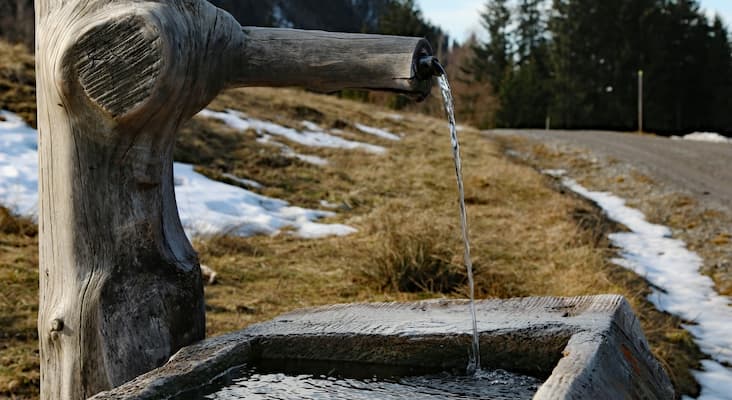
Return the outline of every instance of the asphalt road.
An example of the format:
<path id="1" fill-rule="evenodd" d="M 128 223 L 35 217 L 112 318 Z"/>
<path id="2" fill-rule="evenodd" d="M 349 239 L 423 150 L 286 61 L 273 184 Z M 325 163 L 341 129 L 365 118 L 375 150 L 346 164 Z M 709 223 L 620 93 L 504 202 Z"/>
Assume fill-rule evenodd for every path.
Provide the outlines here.
<path id="1" fill-rule="evenodd" d="M 599 156 L 608 156 L 635 166 L 654 179 L 668 184 L 691 194 L 704 202 L 711 202 L 732 212 L 732 144 L 687 141 L 615 132 L 589 131 L 571 131 L 515 130 L 488 131 L 487 134 L 516 135 L 547 142 L 558 142 L 585 148 Z"/>

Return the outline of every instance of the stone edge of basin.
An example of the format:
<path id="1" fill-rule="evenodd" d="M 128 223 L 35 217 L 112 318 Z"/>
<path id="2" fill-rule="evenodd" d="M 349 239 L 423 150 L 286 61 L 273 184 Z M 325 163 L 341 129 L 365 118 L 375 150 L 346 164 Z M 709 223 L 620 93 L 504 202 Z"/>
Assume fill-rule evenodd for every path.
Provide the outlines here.
<path id="1" fill-rule="evenodd" d="M 419 363 L 424 355 L 424 346 L 438 346 L 442 349 L 459 347 L 465 356 L 470 336 L 470 323 L 465 300 L 433 300 L 412 303 L 343 304 L 296 311 L 234 333 L 208 339 L 181 350 L 163 366 L 110 391 L 93 396 L 93 400 L 162 399 L 171 398 L 210 382 L 252 359 L 259 343 L 269 342 L 268 357 L 288 356 L 298 358 L 289 352 L 306 352 L 301 358 L 348 361 L 348 354 L 362 342 L 366 346 L 382 344 L 394 346 L 390 351 L 368 352 L 368 362 L 391 362 L 393 357 Z M 637 319 L 623 296 L 601 295 L 597 296 L 566 298 L 547 297 L 478 301 L 477 306 L 483 358 L 490 360 L 492 347 L 498 343 L 505 347 L 517 346 L 515 342 L 506 345 L 501 341 L 513 340 L 527 348 L 514 351 L 532 352 L 537 343 L 549 343 L 555 335 L 562 344 L 558 361 L 545 382 L 534 396 L 535 400 L 607 398 L 640 399 L 673 399 L 674 393 L 670 380 L 660 364 L 653 356 Z M 318 340 L 341 341 L 335 346 L 320 346 Z"/>

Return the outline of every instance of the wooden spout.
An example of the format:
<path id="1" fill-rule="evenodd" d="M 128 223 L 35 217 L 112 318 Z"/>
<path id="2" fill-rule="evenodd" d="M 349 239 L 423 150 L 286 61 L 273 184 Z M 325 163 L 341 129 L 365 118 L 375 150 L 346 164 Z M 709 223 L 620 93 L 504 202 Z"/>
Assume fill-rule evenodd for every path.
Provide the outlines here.
<path id="1" fill-rule="evenodd" d="M 433 55 L 428 41 L 419 38 L 378 35 L 353 34 L 287 29 L 244 27 L 242 31 L 244 35 L 242 45 L 231 66 L 231 83 L 236 86 L 297 86 L 324 92 L 331 92 L 347 88 L 372 89 L 399 92 L 423 99 L 431 90 L 431 79 L 419 79 L 417 69 L 420 58 Z"/>

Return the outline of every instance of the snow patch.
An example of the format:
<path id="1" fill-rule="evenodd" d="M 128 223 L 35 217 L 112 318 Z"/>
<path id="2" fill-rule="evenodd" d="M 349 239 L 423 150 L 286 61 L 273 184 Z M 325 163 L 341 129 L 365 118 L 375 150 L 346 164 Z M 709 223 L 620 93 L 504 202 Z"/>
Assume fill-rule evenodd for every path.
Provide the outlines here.
<path id="1" fill-rule="evenodd" d="M 541 171 L 543 174 L 551 176 L 555 178 L 560 178 L 566 175 L 567 171 L 563 169 L 546 169 Z"/>
<path id="2" fill-rule="evenodd" d="M 257 141 L 258 142 L 272 145 L 281 149 L 281 153 L 286 157 L 295 158 L 304 162 L 318 166 L 326 166 L 330 163 L 328 160 L 318 156 L 310 155 L 306 155 L 298 153 L 293 150 L 288 146 L 283 143 L 274 140 L 273 136 L 266 134 L 261 134 Z"/>
<path id="3" fill-rule="evenodd" d="M 315 123 L 314 122 L 305 120 L 301 122 L 302 126 L 307 130 L 314 131 L 323 131 L 323 130 L 320 126 Z"/>
<path id="4" fill-rule="evenodd" d="M 241 178 L 229 173 L 224 173 L 223 176 L 224 177 L 243 185 L 251 188 L 258 189 L 264 188 L 263 187 L 263 185 L 253 180 Z"/>
<path id="5" fill-rule="evenodd" d="M 286 230 L 301 238 L 319 238 L 327 236 L 342 236 L 357 232 L 354 228 L 345 225 L 316 223 L 318 219 L 334 216 L 333 212 L 307 209 L 293 206 L 282 200 L 262 196 L 239 187 L 212 180 L 194 171 L 192 164 L 174 163 L 174 181 L 176 197 L 181 221 L 188 236 L 212 235 L 225 233 L 246 236 L 257 234 L 273 235 Z M 0 110 L 0 187 L 0 202 L 17 214 L 36 217 L 37 213 L 38 195 L 38 171 L 37 132 L 25 124 L 22 119 L 14 114 Z M 259 183 L 230 175 L 226 177 L 248 186 L 261 187 Z"/>
<path id="6" fill-rule="evenodd" d="M 19 116 L 6 111 L 0 110 L 0 159 L 0 203 L 6 207 L 15 214 L 36 217 L 38 207 L 38 156 L 37 149 L 38 145 L 37 132 L 26 124 Z"/>
<path id="7" fill-rule="evenodd" d="M 683 136 L 684 140 L 709 142 L 716 143 L 725 143 L 732 144 L 732 139 L 721 135 L 717 133 L 707 132 L 696 132 Z"/>
<path id="8" fill-rule="evenodd" d="M 319 204 L 320 204 L 321 207 L 334 209 L 339 207 L 339 205 L 334 203 L 329 202 L 326 200 L 321 200 Z"/>
<path id="9" fill-rule="evenodd" d="M 175 163 L 174 172 L 177 181 L 176 196 L 182 224 L 189 236 L 207 236 L 224 233 L 243 236 L 249 236 L 259 234 L 272 235 L 280 233 L 284 229 L 292 229 L 295 236 L 306 238 L 319 238 L 333 235 L 342 236 L 357 232 L 354 228 L 345 225 L 315 223 L 317 219 L 334 216 L 333 212 L 306 209 L 289 205 L 286 201 L 271 198 L 247 191 L 238 187 L 212 180 L 194 171 L 192 164 Z"/>
<path id="10" fill-rule="evenodd" d="M 695 375 L 702 387 L 701 399 L 722 399 L 732 393 L 732 370 L 722 365 L 732 363 L 732 311 L 730 299 L 715 292 L 713 280 L 699 272 L 703 262 L 696 253 L 688 250 L 684 242 L 671 237 L 671 231 L 668 227 L 650 223 L 641 212 L 625 205 L 625 200 L 610 193 L 590 191 L 571 179 L 563 178 L 563 185 L 598 204 L 611 219 L 626 226 L 632 232 L 614 233 L 609 236 L 613 244 L 621 249 L 619 258 L 612 259 L 615 263 L 631 270 L 644 277 L 653 285 L 649 300 L 659 309 L 691 322 L 683 325 L 690 332 L 702 351 L 713 359 L 703 361 L 704 371 L 694 371 Z"/>
<path id="11" fill-rule="evenodd" d="M 405 119 L 404 115 L 392 113 L 388 113 L 383 115 L 386 117 L 394 121 L 401 121 Z"/>
<path id="12" fill-rule="evenodd" d="M 357 123 L 353 125 L 359 130 L 364 133 L 379 137 L 385 139 L 395 141 L 400 141 L 401 137 L 383 129 L 371 127 Z"/>
<path id="13" fill-rule="evenodd" d="M 328 134 L 312 123 L 306 123 L 312 128 L 317 128 L 312 130 L 307 128 L 303 131 L 285 127 L 272 122 L 255 119 L 246 117 L 243 113 L 233 110 L 228 110 L 225 112 L 218 112 L 205 109 L 198 113 L 198 116 L 220 120 L 232 128 L 242 131 L 252 129 L 261 135 L 266 133 L 271 135 L 284 137 L 286 139 L 304 146 L 328 148 L 339 148 L 351 150 L 357 149 L 376 154 L 384 154 L 387 150 L 383 147 L 361 142 L 347 140 L 339 137 Z"/>

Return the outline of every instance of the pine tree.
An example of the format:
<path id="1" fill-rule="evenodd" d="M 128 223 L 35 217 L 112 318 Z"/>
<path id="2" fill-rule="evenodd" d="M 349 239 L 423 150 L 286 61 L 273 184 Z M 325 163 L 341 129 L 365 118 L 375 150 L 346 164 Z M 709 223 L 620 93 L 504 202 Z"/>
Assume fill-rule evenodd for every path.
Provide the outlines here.
<path id="1" fill-rule="evenodd" d="M 501 107 L 497 114 L 497 122 L 500 126 L 516 128 L 535 128 L 543 126 L 548 112 L 550 75 L 545 22 L 541 12 L 542 0 L 520 0 L 515 12 L 516 26 L 514 31 L 509 34 L 516 42 L 515 66 L 509 69 L 504 78 L 499 95 Z"/>
<path id="2" fill-rule="evenodd" d="M 535 50 L 544 44 L 546 31 L 545 22 L 542 16 L 540 7 L 545 2 L 542 0 L 519 0 L 516 16 L 517 24 L 515 35 L 516 41 L 516 53 L 518 65 L 521 65 L 535 55 Z"/>
<path id="3" fill-rule="evenodd" d="M 708 50 L 709 56 L 708 62 L 712 70 L 707 76 L 709 77 L 709 85 L 712 89 L 711 100 L 711 111 L 709 117 L 710 126 L 714 129 L 727 134 L 732 134 L 732 100 L 732 47 L 729 40 L 729 33 L 718 14 L 715 17 L 710 30 L 710 45 Z"/>
<path id="4" fill-rule="evenodd" d="M 473 47 L 475 56 L 470 67 L 477 81 L 489 80 L 496 92 L 500 90 L 500 86 L 511 63 L 512 55 L 509 34 L 509 25 L 511 21 L 511 14 L 507 4 L 507 0 L 489 0 L 486 4 L 485 9 L 481 16 L 481 24 L 487 31 L 489 35 L 489 41 L 485 43 L 479 43 Z"/>

